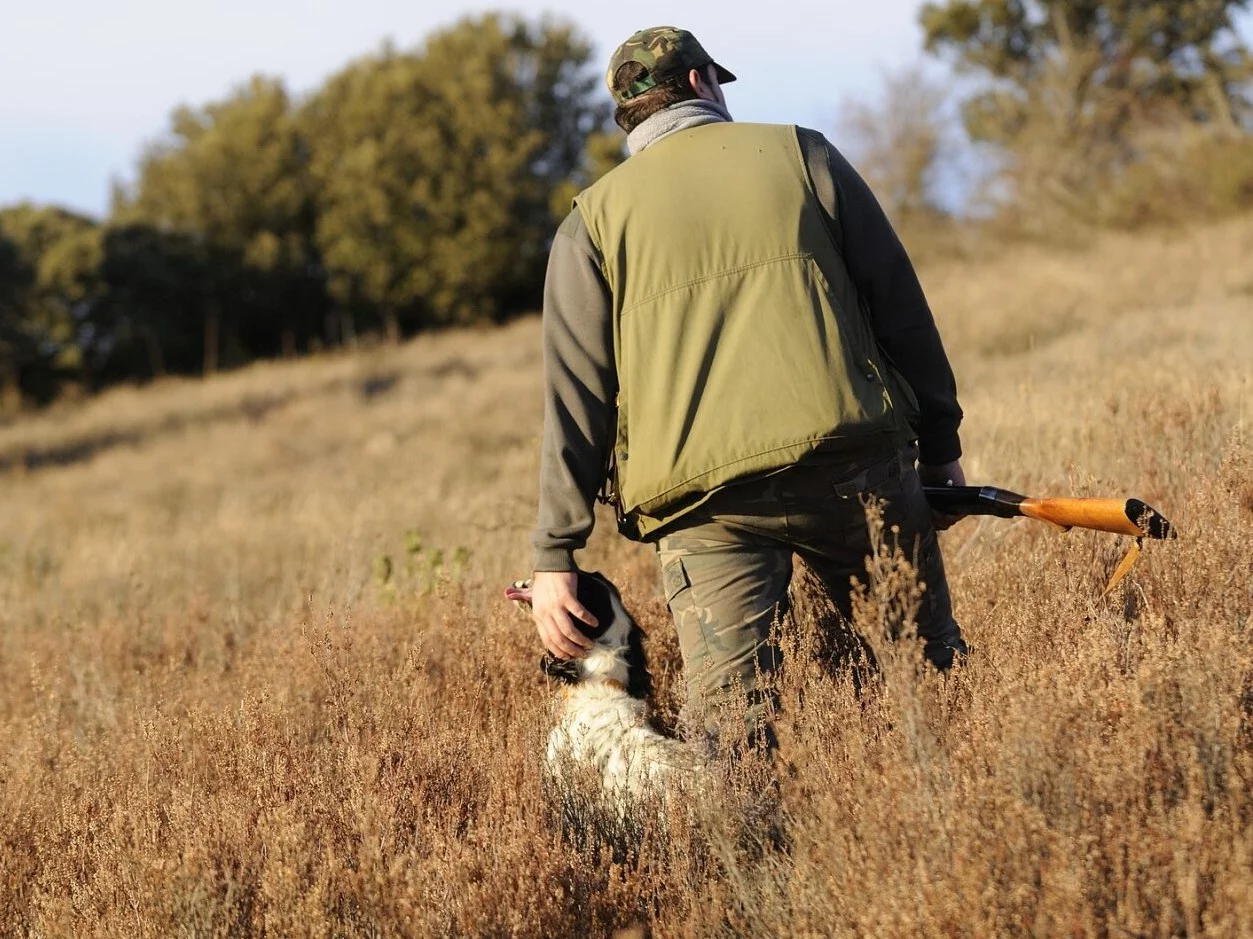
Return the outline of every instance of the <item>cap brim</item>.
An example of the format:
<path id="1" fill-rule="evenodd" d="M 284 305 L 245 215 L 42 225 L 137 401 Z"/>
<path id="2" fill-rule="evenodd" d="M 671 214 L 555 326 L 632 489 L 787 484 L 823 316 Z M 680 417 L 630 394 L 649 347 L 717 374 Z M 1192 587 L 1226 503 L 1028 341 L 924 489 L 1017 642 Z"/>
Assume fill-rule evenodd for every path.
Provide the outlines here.
<path id="1" fill-rule="evenodd" d="M 736 76 L 727 69 L 714 62 L 714 66 L 717 79 L 720 85 L 736 81 Z"/>

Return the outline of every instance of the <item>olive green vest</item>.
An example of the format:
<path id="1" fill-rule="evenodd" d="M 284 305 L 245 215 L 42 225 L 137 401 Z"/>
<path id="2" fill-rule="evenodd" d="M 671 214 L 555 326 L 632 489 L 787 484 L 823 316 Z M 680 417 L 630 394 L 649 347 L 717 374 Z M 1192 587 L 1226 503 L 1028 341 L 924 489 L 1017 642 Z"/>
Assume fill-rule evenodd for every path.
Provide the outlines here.
<path id="1" fill-rule="evenodd" d="M 901 433 L 909 416 L 895 410 L 884 377 L 896 384 L 884 364 L 856 290 L 833 240 L 807 172 L 795 126 L 717 123 L 672 133 L 629 159 L 574 200 L 599 251 L 613 299 L 614 347 L 619 385 L 614 485 L 624 531 L 641 538 L 684 513 L 720 485 L 784 468 L 832 440 L 866 444 L 872 435 Z"/>

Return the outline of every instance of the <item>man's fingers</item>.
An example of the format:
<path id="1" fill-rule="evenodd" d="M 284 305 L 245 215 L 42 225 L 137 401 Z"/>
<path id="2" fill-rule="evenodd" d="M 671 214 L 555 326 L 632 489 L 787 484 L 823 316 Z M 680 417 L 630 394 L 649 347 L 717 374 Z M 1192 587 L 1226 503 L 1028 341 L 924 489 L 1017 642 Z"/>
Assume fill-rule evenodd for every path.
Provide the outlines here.
<path id="1" fill-rule="evenodd" d="M 598 619 L 587 609 L 575 600 L 570 600 L 564 608 L 572 615 L 587 625 L 594 628 L 599 625 Z M 590 648 L 592 643 L 589 639 L 586 646 Z"/>
<path id="2" fill-rule="evenodd" d="M 575 592 L 575 580 L 574 575 L 536 574 L 532 592 L 532 612 L 541 640 L 550 653 L 564 660 L 584 657 L 594 644 L 578 627 L 579 622 L 591 627 L 598 625 L 596 617 L 578 601 Z"/>
<path id="3" fill-rule="evenodd" d="M 545 641 L 545 646 L 555 657 L 566 661 L 575 660 L 581 657 L 583 653 L 557 633 L 552 633 Z"/>
<path id="4" fill-rule="evenodd" d="M 595 618 L 575 602 L 574 604 L 562 610 L 558 610 L 554 617 L 562 634 L 581 649 L 591 649 L 594 643 L 578 629 L 567 614 L 571 614 L 585 621 L 584 616 L 591 619 L 590 626 L 595 624 Z M 583 615 L 578 614 L 581 609 Z"/>
<path id="5" fill-rule="evenodd" d="M 958 515 L 938 514 L 933 514 L 933 525 L 937 531 L 946 531 L 966 517 L 966 515 Z"/>
<path id="6" fill-rule="evenodd" d="M 546 649 L 560 659 L 567 660 L 578 658 L 583 654 L 582 650 L 564 636 L 554 623 L 547 621 L 539 624 L 540 637 Z"/>
<path id="7" fill-rule="evenodd" d="M 582 658 L 594 644 L 575 627 L 564 609 L 558 608 L 541 618 L 537 617 L 541 637 L 546 647 L 555 655 L 563 659 Z"/>

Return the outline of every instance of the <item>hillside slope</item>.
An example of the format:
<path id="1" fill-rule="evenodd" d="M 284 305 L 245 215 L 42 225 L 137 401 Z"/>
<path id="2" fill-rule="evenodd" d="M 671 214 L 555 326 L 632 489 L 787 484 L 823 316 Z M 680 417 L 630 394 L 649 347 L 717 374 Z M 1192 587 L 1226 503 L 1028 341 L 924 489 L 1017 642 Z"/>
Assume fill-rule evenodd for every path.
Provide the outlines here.
<path id="1" fill-rule="evenodd" d="M 1126 547 L 1113 537 L 996 520 L 968 521 L 944 538 L 956 606 L 977 655 L 952 681 L 912 680 L 912 658 L 884 648 L 885 680 L 857 697 L 846 675 L 793 668 L 784 691 L 786 853 L 761 846 L 716 810 L 679 806 L 625 864 L 563 839 L 547 818 L 538 765 L 550 696 L 535 667 L 539 641 L 499 597 L 503 583 L 526 574 L 541 416 L 539 322 L 424 338 L 400 348 L 254 367 L 205 382 L 168 381 L 0 426 L 0 933 L 19 935 L 280 935 L 587 934 L 648 922 L 661 934 L 1247 935 L 1253 932 L 1253 480 L 1247 431 L 1253 397 L 1253 218 L 1171 237 L 1109 238 L 1069 254 L 1016 246 L 998 257 L 923 272 L 962 387 L 967 476 L 1035 494 L 1134 494 L 1160 507 L 1185 533 L 1178 544 L 1151 545 L 1134 576 L 1108 600 L 1100 589 Z M 649 632 L 664 718 L 678 707 L 677 658 L 649 549 L 615 539 L 605 519 L 583 561 L 617 580 Z M 730 800 L 757 785 L 752 765 L 730 774 Z M 797 634 L 811 638 L 822 611 L 811 601 L 796 618 Z"/>

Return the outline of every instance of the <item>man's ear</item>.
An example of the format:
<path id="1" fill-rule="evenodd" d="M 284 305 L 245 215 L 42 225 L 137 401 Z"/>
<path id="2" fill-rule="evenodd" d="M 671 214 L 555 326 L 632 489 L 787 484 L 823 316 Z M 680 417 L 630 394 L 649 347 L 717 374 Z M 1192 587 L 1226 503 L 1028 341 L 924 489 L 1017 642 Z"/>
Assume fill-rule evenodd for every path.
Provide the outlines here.
<path id="1" fill-rule="evenodd" d="M 706 66 L 702 69 L 690 69 L 688 75 L 688 82 L 692 90 L 700 99 L 720 103 L 718 96 L 714 89 L 714 80 L 710 74 L 712 66 Z"/>

